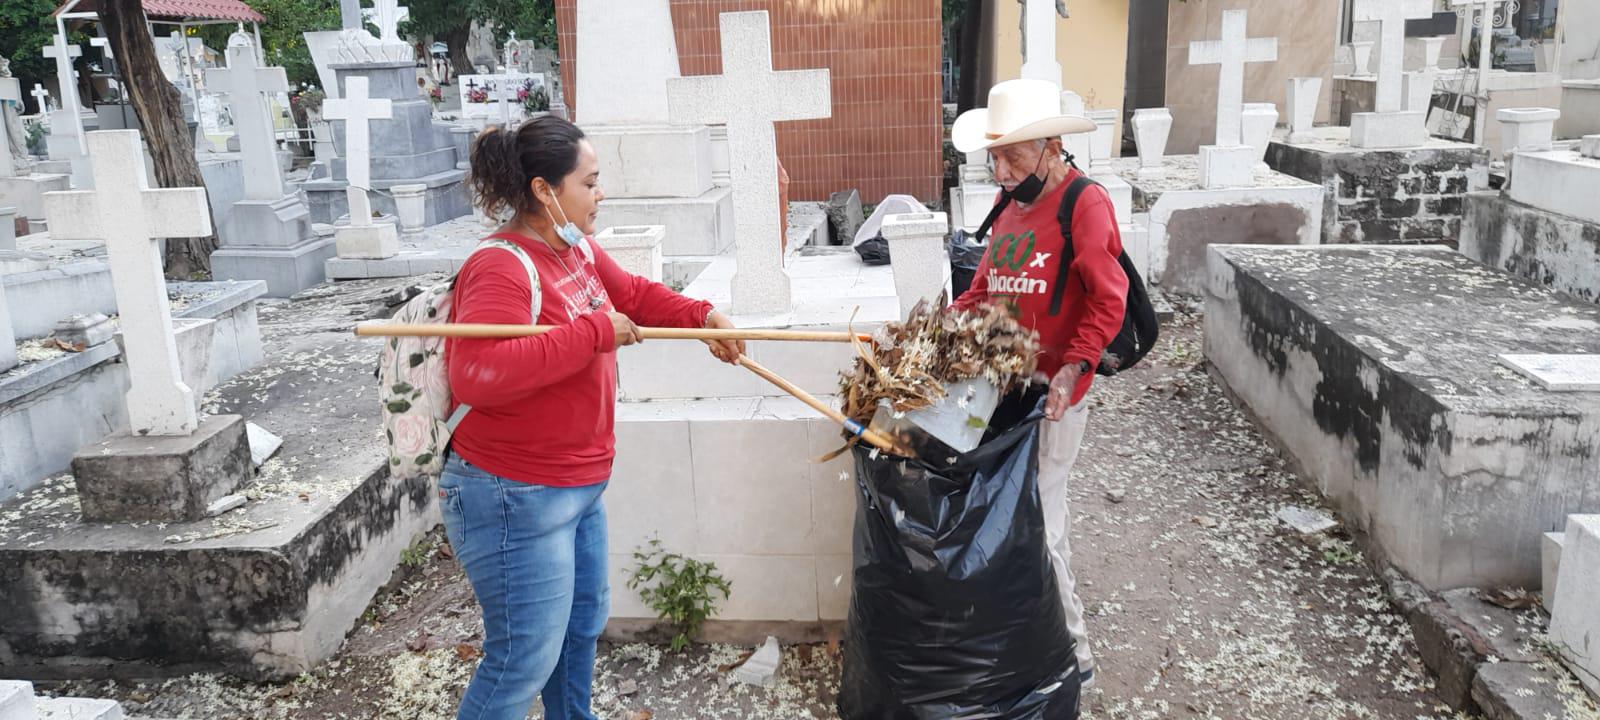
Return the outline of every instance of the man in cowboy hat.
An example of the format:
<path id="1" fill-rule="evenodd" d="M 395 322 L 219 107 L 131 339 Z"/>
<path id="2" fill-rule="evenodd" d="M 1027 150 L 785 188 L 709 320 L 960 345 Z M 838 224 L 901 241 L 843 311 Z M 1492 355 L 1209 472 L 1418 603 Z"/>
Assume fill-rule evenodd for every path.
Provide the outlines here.
<path id="1" fill-rule="evenodd" d="M 1067 481 L 1083 438 L 1088 416 L 1086 397 L 1102 353 L 1122 327 L 1129 280 L 1118 262 L 1122 244 L 1109 194 L 1098 184 L 1081 185 L 1071 215 L 1071 247 L 1067 249 L 1058 214 L 1067 190 L 1082 174 L 1063 157 L 1061 135 L 1093 132 L 1093 121 L 1060 113 L 1060 88 L 1043 80 L 1021 79 L 999 83 L 989 92 L 987 108 L 972 109 L 958 118 L 952 130 L 953 144 L 961 153 L 987 149 L 993 161 L 995 180 L 1002 186 L 1004 209 L 992 217 L 992 238 L 969 290 L 956 300 L 956 306 L 969 308 L 986 301 L 1010 304 L 1024 325 L 1038 331 L 1041 347 L 1038 382 L 1048 382 L 1047 422 L 1042 426 L 1039 453 L 1039 490 L 1049 550 L 1085 688 L 1093 684 L 1095 665 L 1087 639 L 1083 606 L 1076 593 L 1071 567 Z"/>

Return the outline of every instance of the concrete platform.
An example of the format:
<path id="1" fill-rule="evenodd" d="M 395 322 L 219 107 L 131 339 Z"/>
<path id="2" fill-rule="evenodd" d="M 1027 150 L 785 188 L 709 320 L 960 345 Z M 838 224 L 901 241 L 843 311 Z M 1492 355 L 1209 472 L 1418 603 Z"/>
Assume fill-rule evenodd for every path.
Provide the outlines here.
<path id="1" fill-rule="evenodd" d="M 1115 170 L 1133 189 L 1134 212 L 1142 214 L 1124 244 L 1147 281 L 1171 295 L 1204 296 L 1207 246 L 1234 243 L 1304 245 L 1320 243 L 1322 196 L 1320 186 L 1271 170 L 1256 169 L 1251 187 L 1201 189 L 1197 155 L 1165 157 L 1162 178 L 1138 178 L 1139 161 L 1136 157 L 1112 160 Z"/>
<path id="2" fill-rule="evenodd" d="M 1600 224 L 1518 202 L 1496 191 L 1467 194 L 1459 250 L 1467 257 L 1590 302 L 1600 302 Z"/>
<path id="3" fill-rule="evenodd" d="M 333 654 L 380 586 L 389 580 L 402 551 L 439 520 L 430 481 L 400 483 L 388 477 L 370 375 L 378 341 L 347 337 L 348 312 L 337 300 L 322 318 L 297 313 L 292 324 L 280 327 L 267 363 L 208 394 L 206 412 L 239 414 L 284 438 L 284 445 L 243 491 L 250 501 L 243 507 L 215 518 L 186 523 L 88 524 L 80 522 L 71 478 L 63 475 L 0 505 L 0 632 L 7 675 L 31 679 L 97 676 L 162 676 L 204 671 L 232 673 L 253 678 L 288 678 L 306 671 Z M 321 322 L 338 334 L 335 340 L 306 328 Z"/>
<path id="4" fill-rule="evenodd" d="M 1542 533 L 1557 528 L 1569 514 L 1600 511 L 1600 394 L 1545 392 L 1497 362 L 1499 353 L 1600 353 L 1600 308 L 1487 268 L 1447 248 L 1343 246 L 1276 248 L 1234 246 L 1211 249 L 1205 349 L 1214 371 L 1351 523 L 1369 536 L 1372 553 L 1432 591 L 1462 587 L 1538 586 Z"/>
<path id="5" fill-rule="evenodd" d="M 1294 144 L 1286 142 L 1282 134 L 1269 145 L 1266 161 L 1274 170 L 1323 186 L 1322 242 L 1386 244 L 1454 243 L 1460 232 L 1463 195 L 1488 188 L 1489 150 L 1480 146 L 1434 138 L 1417 148 L 1375 150 L 1351 147 L 1349 127 L 1319 127 L 1310 132 L 1318 138 L 1314 142 Z"/>

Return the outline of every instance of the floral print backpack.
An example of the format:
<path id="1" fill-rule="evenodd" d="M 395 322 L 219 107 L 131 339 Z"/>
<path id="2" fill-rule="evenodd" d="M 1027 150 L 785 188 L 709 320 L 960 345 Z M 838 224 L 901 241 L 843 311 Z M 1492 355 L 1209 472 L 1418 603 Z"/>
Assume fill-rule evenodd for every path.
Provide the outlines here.
<path id="1" fill-rule="evenodd" d="M 390 477 L 402 480 L 441 474 L 444 462 L 444 452 L 452 433 L 471 408 L 461 404 L 452 415 L 447 366 L 444 361 L 445 337 L 390 337 L 384 343 L 378 370 L 381 411 L 389 452 Z M 403 324 L 442 324 L 450 321 L 455 277 L 428 289 L 406 302 L 392 318 L 392 322 Z M 507 240 L 491 238 L 481 242 L 474 252 L 497 247 L 515 255 L 527 271 L 532 291 L 531 316 L 536 323 L 541 310 L 541 285 L 532 261 L 522 248 Z"/>

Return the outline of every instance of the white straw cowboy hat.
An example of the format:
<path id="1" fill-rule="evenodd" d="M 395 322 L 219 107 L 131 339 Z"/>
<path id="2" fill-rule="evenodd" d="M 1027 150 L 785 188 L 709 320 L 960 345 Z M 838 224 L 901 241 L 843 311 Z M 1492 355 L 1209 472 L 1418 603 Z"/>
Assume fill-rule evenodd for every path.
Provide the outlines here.
<path id="1" fill-rule="evenodd" d="M 969 110 L 958 117 L 952 128 L 952 143 L 957 150 L 964 153 L 1031 140 L 1055 138 L 1064 135 L 1093 132 L 1096 128 L 1095 122 L 1081 116 L 1065 115 L 1060 112 L 1061 92 L 1058 86 L 1047 81 L 1034 79 L 1017 79 L 998 83 L 988 93 L 988 107 Z"/>

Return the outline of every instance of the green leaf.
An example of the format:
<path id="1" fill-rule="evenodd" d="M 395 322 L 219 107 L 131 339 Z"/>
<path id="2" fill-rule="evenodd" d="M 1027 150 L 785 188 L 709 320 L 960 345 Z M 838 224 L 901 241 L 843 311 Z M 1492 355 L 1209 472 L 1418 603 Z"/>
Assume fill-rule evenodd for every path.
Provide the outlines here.
<path id="1" fill-rule="evenodd" d="M 416 389 L 408 383 L 404 382 L 394 384 L 391 388 L 392 392 L 398 395 L 404 395 L 412 392 Z"/>
<path id="2" fill-rule="evenodd" d="M 412 353 L 409 359 L 410 367 L 416 367 L 422 364 L 425 360 L 425 355 L 422 353 Z"/>
<path id="3" fill-rule="evenodd" d="M 430 453 L 424 453 L 424 454 L 416 458 L 415 463 L 420 466 L 425 465 L 432 461 L 434 456 Z"/>
<path id="4" fill-rule="evenodd" d="M 409 411 L 411 407 L 411 402 L 401 399 L 390 402 L 386 407 L 392 413 L 403 413 Z"/>
<path id="5" fill-rule="evenodd" d="M 978 429 L 983 429 L 987 427 L 988 423 L 980 417 L 969 415 L 969 418 L 966 423 L 967 427 Z"/>

